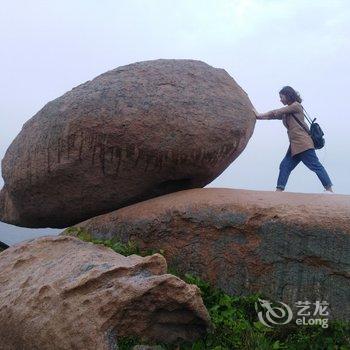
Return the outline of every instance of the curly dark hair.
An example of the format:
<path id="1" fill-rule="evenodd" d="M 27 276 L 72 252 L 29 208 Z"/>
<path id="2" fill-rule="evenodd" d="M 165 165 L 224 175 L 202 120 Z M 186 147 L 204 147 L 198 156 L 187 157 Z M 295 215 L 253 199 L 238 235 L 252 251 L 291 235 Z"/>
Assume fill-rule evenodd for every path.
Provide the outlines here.
<path id="1" fill-rule="evenodd" d="M 301 98 L 299 93 L 291 87 L 289 86 L 285 86 L 278 92 L 281 94 L 285 95 L 287 98 L 288 102 L 292 103 L 296 101 L 300 103 L 302 102 L 302 98 Z"/>

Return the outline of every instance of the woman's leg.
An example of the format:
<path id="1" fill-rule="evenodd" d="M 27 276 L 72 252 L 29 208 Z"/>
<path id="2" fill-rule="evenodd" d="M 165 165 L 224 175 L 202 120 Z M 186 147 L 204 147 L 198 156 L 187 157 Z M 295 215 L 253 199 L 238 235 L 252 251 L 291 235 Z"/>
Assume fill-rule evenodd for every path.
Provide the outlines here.
<path id="1" fill-rule="evenodd" d="M 289 147 L 286 154 L 284 158 L 281 162 L 279 168 L 279 175 L 278 177 L 276 189 L 279 190 L 283 191 L 284 190 L 291 172 L 299 163 L 300 162 L 300 158 L 296 154 L 293 158 L 291 155 L 291 151 L 290 147 Z"/>
<path id="2" fill-rule="evenodd" d="M 316 173 L 322 184 L 325 188 L 327 190 L 331 189 L 333 185 L 326 170 L 320 162 L 318 158 L 314 149 L 310 149 L 300 153 L 300 155 L 301 161 L 311 170 Z"/>

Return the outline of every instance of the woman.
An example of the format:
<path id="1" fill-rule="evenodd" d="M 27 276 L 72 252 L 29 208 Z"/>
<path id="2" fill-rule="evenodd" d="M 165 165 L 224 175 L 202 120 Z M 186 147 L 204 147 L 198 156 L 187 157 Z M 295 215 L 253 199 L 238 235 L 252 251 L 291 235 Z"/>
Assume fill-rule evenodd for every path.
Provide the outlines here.
<path id="1" fill-rule="evenodd" d="M 286 185 L 290 174 L 295 167 L 302 161 L 305 165 L 317 175 L 325 189 L 324 193 L 329 194 L 333 194 L 332 183 L 325 169 L 320 162 L 316 154 L 313 141 L 311 137 L 299 124 L 292 115 L 293 113 L 309 131 L 308 125 L 304 121 L 303 108 L 301 104 L 302 100 L 299 94 L 291 86 L 284 86 L 279 93 L 281 102 L 286 106 L 279 109 L 272 110 L 265 113 L 259 113 L 254 109 L 257 119 L 281 119 L 284 125 L 287 129 L 290 144 L 286 154 L 279 167 L 279 174 L 276 189 L 276 191 L 284 191 Z"/>

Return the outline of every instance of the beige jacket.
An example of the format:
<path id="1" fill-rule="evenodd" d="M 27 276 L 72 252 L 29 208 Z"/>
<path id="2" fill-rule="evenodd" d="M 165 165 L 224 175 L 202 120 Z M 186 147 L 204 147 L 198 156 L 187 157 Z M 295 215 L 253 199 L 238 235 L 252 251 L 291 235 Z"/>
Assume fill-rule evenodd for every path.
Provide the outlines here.
<path id="1" fill-rule="evenodd" d="M 267 112 L 267 119 L 281 119 L 284 125 L 287 129 L 287 132 L 290 143 L 291 151 L 292 156 L 309 149 L 314 149 L 314 144 L 312 138 L 307 133 L 298 123 L 294 118 L 291 113 L 293 113 L 302 123 L 309 131 L 309 128 L 304 119 L 303 106 L 298 102 L 296 101 L 291 104 L 284 107 Z"/>

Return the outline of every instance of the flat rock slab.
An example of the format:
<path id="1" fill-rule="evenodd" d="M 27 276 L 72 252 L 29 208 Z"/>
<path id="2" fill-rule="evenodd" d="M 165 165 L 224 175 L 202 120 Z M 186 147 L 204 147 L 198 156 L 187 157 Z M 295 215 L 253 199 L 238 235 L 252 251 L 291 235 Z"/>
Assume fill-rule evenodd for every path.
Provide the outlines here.
<path id="1" fill-rule="evenodd" d="M 22 130 L 9 147 L 2 162 L 2 173 L 5 184 L 0 194 L 0 221 L 24 227 L 53 227 L 64 228 L 95 216 L 147 199 L 185 189 L 203 187 L 215 179 L 236 159 L 246 146 L 253 132 L 256 120 L 249 97 L 227 72 L 196 60 L 161 59 L 130 64 L 113 69 L 75 88 L 47 104 L 34 116 L 24 124 Z"/>
<path id="2" fill-rule="evenodd" d="M 28 349 L 55 350 L 81 349 L 88 350 L 115 350 L 120 336 L 137 336 L 147 341 L 172 342 L 183 340 L 193 340 L 203 335 L 210 326 L 209 316 L 204 306 L 197 286 L 187 284 L 180 279 L 167 273 L 167 266 L 164 257 L 159 254 L 143 257 L 135 255 L 125 257 L 104 246 L 84 242 L 74 237 L 62 236 L 46 236 L 16 244 L 0 254 L 0 348 L 8 350 Z"/>
<path id="3" fill-rule="evenodd" d="M 206 188 L 182 191 L 145 201 L 86 221 L 76 226 L 88 231 L 96 238 L 107 239 L 115 237 L 123 241 L 132 240 L 137 242 L 142 249 L 162 249 L 170 266 L 175 266 L 179 271 L 196 274 L 232 295 L 243 295 L 260 292 L 277 301 L 283 301 L 291 305 L 298 301 L 308 301 L 313 302 L 325 300 L 329 303 L 330 318 L 350 319 L 350 195 L 337 195 L 286 193 L 218 188 Z"/>

